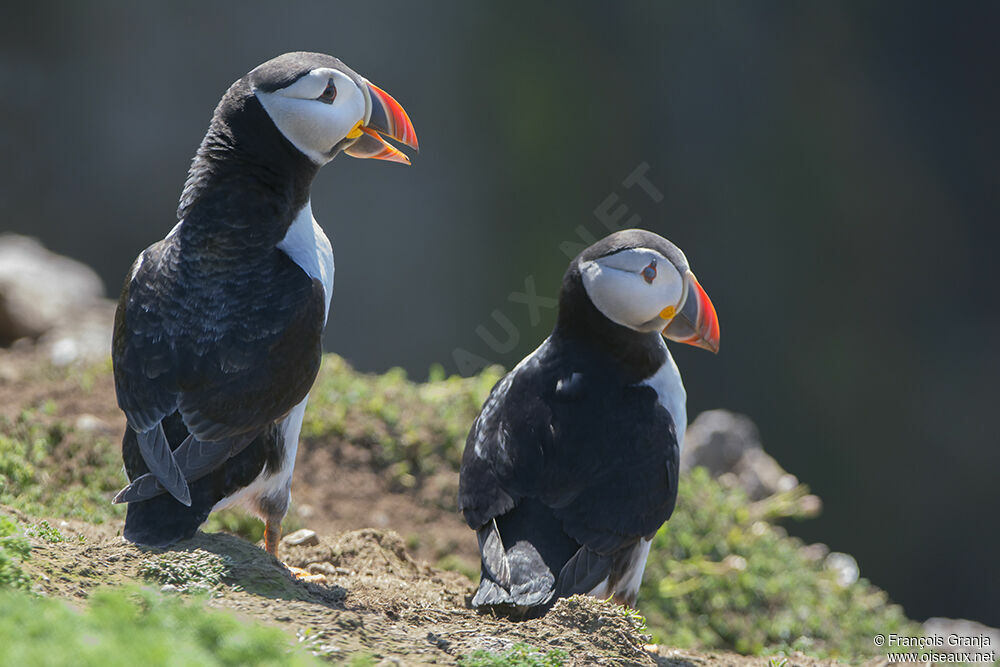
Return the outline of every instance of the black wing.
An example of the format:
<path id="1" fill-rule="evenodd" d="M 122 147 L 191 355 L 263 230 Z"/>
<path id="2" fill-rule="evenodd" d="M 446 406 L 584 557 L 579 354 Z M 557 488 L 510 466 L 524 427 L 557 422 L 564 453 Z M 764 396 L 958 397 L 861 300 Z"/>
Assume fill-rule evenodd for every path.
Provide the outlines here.
<path id="1" fill-rule="evenodd" d="M 651 387 L 625 383 L 610 367 L 573 365 L 552 338 L 495 387 L 470 432 L 463 458 L 459 502 L 468 524 L 479 532 L 485 579 L 491 579 L 481 597 L 484 604 L 504 603 L 533 604 L 487 590 L 494 584 L 507 591 L 527 584 L 518 577 L 555 578 L 555 596 L 588 591 L 605 578 L 619 556 L 643 538 L 652 536 L 673 511 L 677 492 L 678 450 L 673 422 Z M 521 553 L 523 575 L 516 574 L 511 552 L 521 543 L 530 543 L 538 557 L 533 559 Z"/>
<path id="2" fill-rule="evenodd" d="M 165 488 L 177 497 L 176 475 L 201 475 L 224 462 L 305 397 L 319 368 L 326 296 L 321 283 L 310 278 L 282 252 L 276 250 L 254 262 L 230 263 L 187 260 L 181 253 L 177 237 L 173 235 L 147 249 L 140 257 L 123 290 L 116 315 L 113 348 L 114 372 L 118 402 L 137 438 L 142 458 L 159 484 L 150 485 L 148 480 L 119 500 L 140 500 Z M 183 468 L 169 451 L 163 452 L 162 420 L 177 409 L 193 440 L 183 451 Z"/>

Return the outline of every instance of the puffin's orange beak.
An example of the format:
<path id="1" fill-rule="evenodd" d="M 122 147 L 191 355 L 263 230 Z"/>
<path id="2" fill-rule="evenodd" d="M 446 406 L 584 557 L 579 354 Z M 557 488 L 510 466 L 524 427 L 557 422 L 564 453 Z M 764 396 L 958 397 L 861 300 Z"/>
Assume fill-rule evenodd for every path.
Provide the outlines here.
<path id="1" fill-rule="evenodd" d="M 663 336 L 675 341 L 692 345 L 718 353 L 720 341 L 720 330 L 717 315 L 713 304 L 704 289 L 700 286 L 693 273 L 687 271 L 688 293 L 682 308 L 671 318 L 669 323 L 662 331 Z"/>
<path id="2" fill-rule="evenodd" d="M 369 121 L 365 126 L 360 124 L 348 136 L 349 138 L 360 137 L 343 152 L 357 158 L 371 158 L 391 161 L 409 165 L 411 161 L 405 154 L 387 142 L 381 135 L 385 135 L 413 149 L 419 150 L 416 134 L 408 115 L 399 103 L 390 95 L 370 82 L 366 82 L 372 103 L 372 109 Z"/>

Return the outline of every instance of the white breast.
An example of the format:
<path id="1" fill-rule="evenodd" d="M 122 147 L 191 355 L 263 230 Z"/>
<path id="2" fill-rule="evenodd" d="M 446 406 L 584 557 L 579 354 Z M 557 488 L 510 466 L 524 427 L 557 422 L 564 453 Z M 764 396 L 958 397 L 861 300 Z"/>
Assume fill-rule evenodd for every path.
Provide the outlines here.
<path id="1" fill-rule="evenodd" d="M 324 325 L 328 316 L 334 280 L 334 261 L 332 247 L 328 238 L 313 217 L 311 209 L 311 201 L 307 201 L 295 218 L 284 237 L 277 247 L 284 252 L 312 278 L 319 279 L 325 291 L 325 306 Z"/>
<path id="2" fill-rule="evenodd" d="M 673 417 L 679 450 L 682 450 L 687 423 L 686 402 L 686 394 L 679 371 L 664 342 L 660 339 L 666 353 L 666 360 L 657 372 L 639 384 L 651 386 L 657 393 L 660 403 Z"/>

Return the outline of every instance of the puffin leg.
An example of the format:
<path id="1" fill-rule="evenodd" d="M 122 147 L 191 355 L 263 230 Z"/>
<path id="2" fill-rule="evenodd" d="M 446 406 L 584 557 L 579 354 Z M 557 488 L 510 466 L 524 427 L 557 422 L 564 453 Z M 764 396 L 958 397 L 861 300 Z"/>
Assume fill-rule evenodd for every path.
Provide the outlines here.
<path id="1" fill-rule="evenodd" d="M 281 534 L 281 520 L 274 521 L 271 517 L 265 520 L 265 531 L 264 535 L 265 551 L 277 558 L 277 552 Z"/>
<path id="2" fill-rule="evenodd" d="M 303 581 L 315 583 L 325 583 L 326 579 L 325 575 L 311 573 L 305 569 L 290 565 L 279 558 L 277 553 L 281 535 L 281 522 L 282 518 L 269 517 L 265 522 L 265 532 L 264 537 L 265 547 L 265 551 L 278 559 L 281 564 L 285 566 L 295 578 Z"/>

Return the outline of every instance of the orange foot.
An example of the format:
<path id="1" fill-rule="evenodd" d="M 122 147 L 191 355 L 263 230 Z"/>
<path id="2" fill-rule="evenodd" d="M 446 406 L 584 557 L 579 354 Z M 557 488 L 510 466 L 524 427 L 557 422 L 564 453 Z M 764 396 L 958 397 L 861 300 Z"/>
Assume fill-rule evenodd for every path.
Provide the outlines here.
<path id="1" fill-rule="evenodd" d="M 264 538 L 266 551 L 276 558 L 280 536 L 280 520 L 275 522 L 269 521 L 265 521 L 265 534 Z M 279 560 L 295 578 L 301 581 L 312 583 L 327 583 L 326 576 L 320 573 L 311 573 L 304 569 L 289 565 Z"/>
<path id="2" fill-rule="evenodd" d="M 321 573 L 312 573 L 304 569 L 283 563 L 295 578 L 301 581 L 312 583 L 323 584 L 327 583 L 327 579 L 325 575 Z"/>

